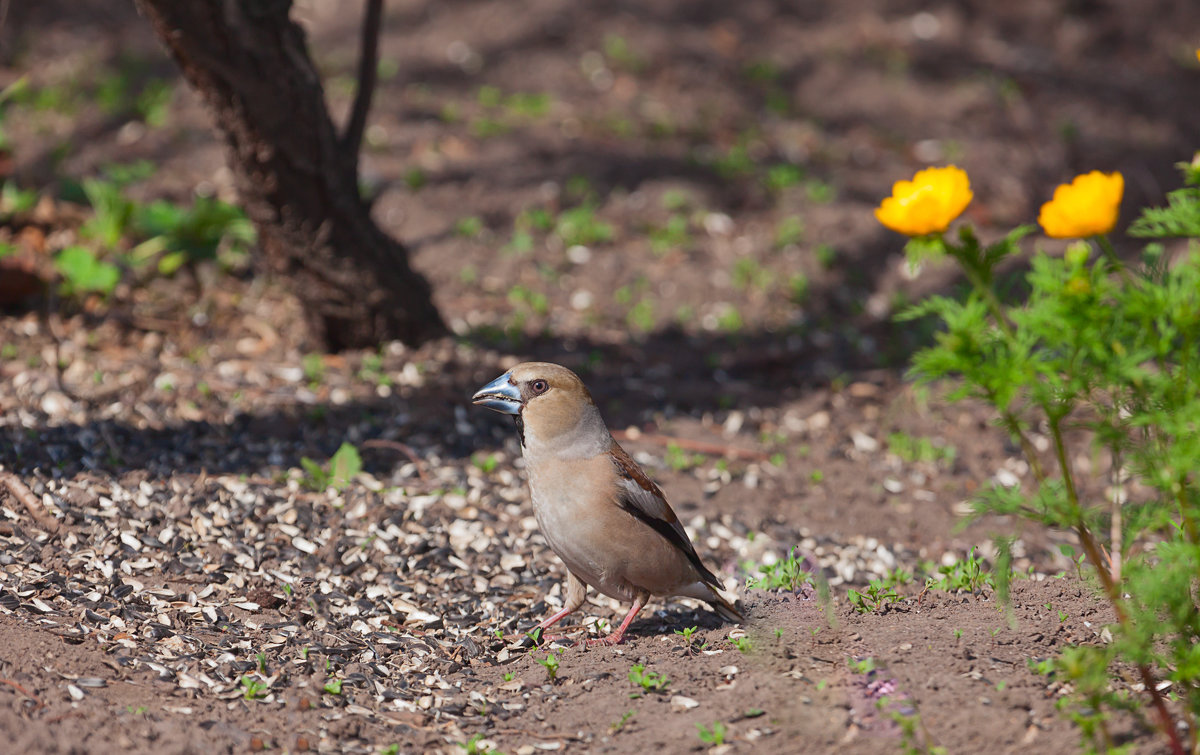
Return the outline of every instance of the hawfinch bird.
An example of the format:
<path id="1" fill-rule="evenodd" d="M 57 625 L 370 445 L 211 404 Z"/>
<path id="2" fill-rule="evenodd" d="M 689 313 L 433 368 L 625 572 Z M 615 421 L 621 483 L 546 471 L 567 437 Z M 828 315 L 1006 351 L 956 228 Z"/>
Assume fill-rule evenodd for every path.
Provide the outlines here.
<path id="1" fill-rule="evenodd" d="M 618 628 L 605 638 L 589 640 L 588 645 L 614 645 L 620 643 L 629 625 L 651 596 L 687 596 L 708 602 L 719 615 L 730 621 L 744 620 L 735 602 L 724 595 L 719 580 L 701 561 L 681 524 L 660 490 L 633 459 L 614 440 L 588 390 L 572 371 L 552 363 L 529 362 L 520 364 L 483 387 L 473 397 L 473 403 L 514 417 L 525 461 L 536 521 L 548 542 L 568 570 L 564 608 L 540 622 L 538 628 L 547 629 L 583 605 L 588 586 L 617 600 L 632 602 L 632 607 Z"/>

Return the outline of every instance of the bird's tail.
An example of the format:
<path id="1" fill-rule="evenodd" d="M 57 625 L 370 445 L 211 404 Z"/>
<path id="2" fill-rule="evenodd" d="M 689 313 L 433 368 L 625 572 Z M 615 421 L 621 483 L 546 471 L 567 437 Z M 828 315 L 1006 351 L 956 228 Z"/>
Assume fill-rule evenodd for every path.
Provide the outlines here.
<path id="1" fill-rule="evenodd" d="M 745 621 L 740 600 L 723 589 L 714 577 L 713 581 L 698 581 L 675 593 L 675 594 L 701 600 L 709 604 L 714 611 L 725 620 L 740 623 Z"/>
<path id="2" fill-rule="evenodd" d="M 717 614 L 727 621 L 738 623 L 743 623 L 745 619 L 740 600 L 724 591 L 710 586 L 712 597 L 707 600 Z"/>

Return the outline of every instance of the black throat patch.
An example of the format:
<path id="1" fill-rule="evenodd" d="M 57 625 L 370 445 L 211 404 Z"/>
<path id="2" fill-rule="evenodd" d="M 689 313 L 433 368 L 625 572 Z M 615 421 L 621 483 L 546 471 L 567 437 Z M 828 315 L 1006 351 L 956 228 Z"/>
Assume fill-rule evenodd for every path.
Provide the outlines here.
<path id="1" fill-rule="evenodd" d="M 523 449 L 525 445 L 524 426 L 523 417 L 519 414 L 514 415 L 514 421 L 519 439 Z"/>

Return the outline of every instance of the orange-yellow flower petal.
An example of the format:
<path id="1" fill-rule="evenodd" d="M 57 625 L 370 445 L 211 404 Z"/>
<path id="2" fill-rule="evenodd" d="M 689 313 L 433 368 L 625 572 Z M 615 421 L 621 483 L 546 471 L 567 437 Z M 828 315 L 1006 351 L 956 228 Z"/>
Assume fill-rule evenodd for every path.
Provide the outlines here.
<path id="1" fill-rule="evenodd" d="M 884 200 L 875 211 L 876 218 L 887 228 L 909 236 L 920 236 L 944 231 L 952 221 L 960 215 L 973 198 L 967 174 L 962 170 L 952 165 L 946 167 L 925 169 L 916 173 L 911 181 L 898 181 L 894 183 L 892 195 Z"/>
<path id="2" fill-rule="evenodd" d="M 1124 187 L 1123 175 L 1118 172 L 1109 174 L 1093 171 L 1076 177 L 1070 184 L 1064 184 L 1057 187 L 1051 200 L 1043 205 L 1039 214 L 1038 221 L 1047 235 L 1053 238 L 1084 238 L 1109 232 L 1116 224 Z"/>

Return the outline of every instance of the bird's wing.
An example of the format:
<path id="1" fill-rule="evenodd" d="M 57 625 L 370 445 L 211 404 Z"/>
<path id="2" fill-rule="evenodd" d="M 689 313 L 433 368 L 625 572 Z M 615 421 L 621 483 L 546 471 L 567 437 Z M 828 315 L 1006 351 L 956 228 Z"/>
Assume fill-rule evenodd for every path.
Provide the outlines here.
<path id="1" fill-rule="evenodd" d="M 614 441 L 610 453 L 618 473 L 617 502 L 620 507 L 651 527 L 687 556 L 705 583 L 721 588 L 721 582 L 701 561 L 683 527 L 658 486 L 648 478 L 639 465 Z"/>

